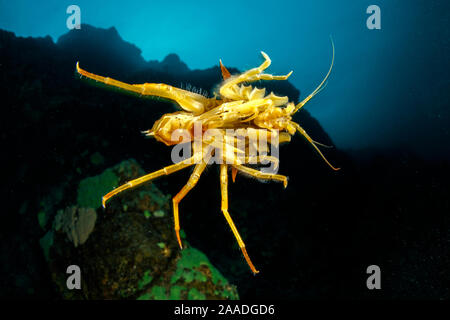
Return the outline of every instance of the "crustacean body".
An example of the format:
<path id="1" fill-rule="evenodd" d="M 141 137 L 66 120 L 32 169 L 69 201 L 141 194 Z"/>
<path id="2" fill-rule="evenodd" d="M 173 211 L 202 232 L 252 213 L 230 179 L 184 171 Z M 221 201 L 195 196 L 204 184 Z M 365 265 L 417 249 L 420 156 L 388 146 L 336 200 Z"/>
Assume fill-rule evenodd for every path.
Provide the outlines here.
<path id="1" fill-rule="evenodd" d="M 231 167 L 233 182 L 238 171 L 258 179 L 281 181 L 287 187 L 287 176 L 265 172 L 246 166 L 249 164 L 270 163 L 278 169 L 278 158 L 264 154 L 260 143 L 254 143 L 263 138 L 268 142 L 288 142 L 295 133 L 299 132 L 309 142 L 332 169 L 338 170 L 327 161 L 316 145 L 323 145 L 313 140 L 300 125 L 292 120 L 292 116 L 322 89 L 332 70 L 334 59 L 334 44 L 333 49 L 333 56 L 331 65 L 325 77 L 318 87 L 300 103 L 296 104 L 289 102 L 288 97 L 271 94 L 266 95 L 266 90 L 243 85 L 260 80 L 287 80 L 292 71 L 286 75 L 278 76 L 262 73 L 271 63 L 269 56 L 263 52 L 264 62 L 258 67 L 237 75 L 231 75 L 220 60 L 223 81 L 214 97 L 210 98 L 194 92 L 159 83 L 129 84 L 87 72 L 76 65 L 76 70 L 80 75 L 100 82 L 145 96 L 155 96 L 173 100 L 183 111 L 166 114 L 153 124 L 152 129 L 143 132 L 168 146 L 179 144 L 181 135 L 174 134 L 180 130 L 186 133 L 182 142 L 191 141 L 193 148 L 192 156 L 162 169 L 128 182 L 105 195 L 102 200 L 103 207 L 109 199 L 121 192 L 164 175 L 168 175 L 195 164 L 194 170 L 187 183 L 173 199 L 173 209 L 176 237 L 181 248 L 180 228 L 178 206 L 180 202 L 196 184 L 205 168 L 213 158 L 220 164 L 220 180 L 222 200 L 221 209 L 236 239 L 249 266 L 254 273 L 258 272 L 249 257 L 242 239 L 228 211 L 228 168 Z M 242 141 L 235 132 L 247 137 Z M 204 135 L 212 130 L 214 134 Z M 198 126 L 200 134 L 195 134 Z M 256 154 L 251 152 L 251 149 L 256 149 Z"/>

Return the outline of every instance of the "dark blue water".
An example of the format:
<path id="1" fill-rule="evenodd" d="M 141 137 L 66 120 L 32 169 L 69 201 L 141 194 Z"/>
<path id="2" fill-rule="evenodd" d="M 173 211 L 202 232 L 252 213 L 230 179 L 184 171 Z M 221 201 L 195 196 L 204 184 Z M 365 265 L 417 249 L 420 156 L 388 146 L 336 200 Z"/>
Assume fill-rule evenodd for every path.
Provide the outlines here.
<path id="1" fill-rule="evenodd" d="M 358 149 L 364 147 L 410 147 L 421 154 L 435 156 L 449 155 L 446 142 L 449 138 L 449 82 L 448 78 L 449 18 L 447 1 L 349 1 L 229 1 L 225 2 L 197 1 L 93 1 L 78 0 L 77 4 L 81 10 L 81 21 L 98 27 L 116 27 L 123 39 L 137 45 L 146 60 L 162 60 L 168 53 L 178 53 L 191 69 L 212 67 L 221 58 L 226 65 L 237 67 L 242 70 L 256 66 L 261 60 L 259 51 L 263 50 L 271 56 L 273 62 L 270 72 L 282 74 L 294 70 L 290 80 L 304 94 L 311 92 L 320 81 L 329 66 L 331 55 L 329 35 L 333 36 L 336 47 L 336 61 L 332 76 L 326 89 L 306 107 L 321 123 L 339 148 Z M 0 28 L 13 31 L 20 36 L 50 36 L 55 40 L 68 31 L 66 25 L 68 2 L 52 1 L 37 4 L 33 1 L 0 1 Z M 373 3 L 381 8 L 381 30 L 369 30 L 366 26 L 366 8 Z"/>
<path id="2" fill-rule="evenodd" d="M 181 205 L 182 225 L 192 246 L 202 250 L 229 280 L 237 284 L 241 298 L 290 299 L 309 298 L 405 298 L 448 299 L 450 225 L 448 196 L 450 192 L 449 103 L 449 9 L 445 1 L 223 1 L 80 1 L 82 30 L 68 31 L 66 8 L 74 2 L 56 1 L 0 1 L 0 94 L 2 98 L 1 139 L 6 162 L 0 192 L 4 196 L 0 234 L 0 298 L 61 298 L 52 276 L 66 274 L 61 252 L 70 260 L 90 261 L 99 271 L 104 261 L 134 261 L 132 246 L 140 240 L 131 241 L 124 251 L 115 250 L 124 243 L 116 233 L 116 224 L 96 224 L 94 237 L 72 255 L 63 242 L 53 244 L 48 264 L 39 240 L 53 230 L 52 222 L 59 211 L 76 204 L 80 182 L 132 157 L 146 173 L 170 164 L 170 150 L 161 143 L 143 138 L 140 131 L 150 128 L 161 115 L 174 110 L 164 101 L 143 99 L 104 89 L 73 74 L 77 60 L 86 70 L 132 83 L 157 82 L 209 89 L 220 80 L 219 57 L 233 73 L 255 67 L 261 62 L 261 49 L 273 58 L 269 73 L 280 74 L 295 71 L 289 80 L 305 97 L 319 84 L 331 63 L 331 34 L 336 48 L 335 65 L 326 88 L 305 107 L 319 122 L 303 111 L 295 119 L 318 141 L 337 145 L 337 149 L 323 149 L 328 158 L 341 171 L 331 171 L 309 144 L 297 136 L 280 150 L 281 159 L 280 174 L 289 175 L 289 187 L 284 190 L 278 183 L 263 183 L 240 175 L 230 187 L 230 211 L 262 276 L 254 277 L 248 269 L 220 212 L 220 192 L 217 168 L 209 168 Z M 127 206 L 143 189 L 114 199 L 118 215 L 97 208 L 98 217 L 126 226 L 147 226 L 129 238 L 137 239 L 154 231 L 154 225 L 139 222 L 142 217 Z M 132 288 L 130 284 L 105 288 L 101 273 L 90 278 L 85 297 L 126 298 L 112 288 Z M 188 179 L 189 170 L 154 181 L 166 196 L 177 194 Z M 382 266 L 382 290 L 375 293 L 365 288 L 366 267 L 373 264 Z M 381 30 L 368 30 L 366 8 L 373 3 L 381 8 Z M 105 273 L 137 281 L 135 268 L 120 273 L 113 262 Z M 272 89 L 295 100 L 298 93 L 288 82 Z M 176 247 L 172 222 L 162 224 Z M 424 161 L 423 156 L 440 161 Z M 100 255 L 90 249 L 101 248 Z"/>

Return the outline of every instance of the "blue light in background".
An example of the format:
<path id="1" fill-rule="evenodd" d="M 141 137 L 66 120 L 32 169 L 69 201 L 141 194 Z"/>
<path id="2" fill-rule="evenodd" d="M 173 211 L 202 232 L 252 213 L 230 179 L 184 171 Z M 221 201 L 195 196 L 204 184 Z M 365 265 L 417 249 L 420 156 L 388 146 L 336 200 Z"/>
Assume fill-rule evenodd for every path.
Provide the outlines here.
<path id="1" fill-rule="evenodd" d="M 443 10 L 445 1 L 334 1 L 330 0 L 312 1 L 240 1 L 236 0 L 218 1 L 85 1 L 10 1 L 0 0 L 0 28 L 15 32 L 19 36 L 50 36 L 55 40 L 66 31 L 66 8 L 73 3 L 81 7 L 81 22 L 104 28 L 115 26 L 123 39 L 134 44 L 141 49 L 146 60 L 162 60 L 167 54 L 176 52 L 191 69 L 202 69 L 217 65 L 220 57 L 225 65 L 245 70 L 261 63 L 260 50 L 267 52 L 272 60 L 271 73 L 282 74 L 295 70 L 290 80 L 305 96 L 315 88 L 327 71 L 331 58 L 329 35 L 333 36 L 336 48 L 335 66 L 327 87 L 305 107 L 320 122 L 339 148 L 385 147 L 400 144 L 408 145 L 425 154 L 446 152 L 447 148 L 435 140 L 448 138 L 448 74 L 448 18 L 438 16 Z M 366 7 L 376 3 L 381 9 L 381 30 L 368 30 L 366 26 Z"/>

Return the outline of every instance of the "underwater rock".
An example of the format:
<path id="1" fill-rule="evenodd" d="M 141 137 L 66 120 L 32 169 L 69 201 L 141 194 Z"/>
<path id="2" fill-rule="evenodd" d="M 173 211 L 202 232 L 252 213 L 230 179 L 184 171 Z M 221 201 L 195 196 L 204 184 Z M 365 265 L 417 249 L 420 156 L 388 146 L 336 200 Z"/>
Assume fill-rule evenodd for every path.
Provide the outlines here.
<path id="1" fill-rule="evenodd" d="M 9 32 L 0 30 L 1 79 L 4 101 L 16 101 L 5 105 L 5 114 L 0 119 L 4 146 L 8 153 L 3 194 L 11 196 L 4 209 L 8 217 L 8 223 L 4 223 L 4 238 L 21 237 L 19 243 L 32 242 L 36 244 L 32 263 L 30 252 L 15 259 L 21 263 L 21 270 L 16 264 L 4 265 L 9 274 L 28 271 L 30 265 L 35 266 L 35 291 L 38 298 L 44 288 L 51 292 L 50 279 L 41 277 L 46 273 L 47 265 L 37 244 L 39 240 L 48 255 L 53 276 L 61 277 L 56 283 L 62 285 L 58 295 L 86 298 L 118 297 L 116 293 L 90 293 L 86 295 L 68 291 L 65 286 L 67 266 L 73 263 L 81 266 L 83 283 L 98 288 L 98 280 L 86 279 L 92 275 L 81 262 L 99 251 L 99 259 L 107 254 L 102 249 L 113 252 L 118 245 L 109 238 L 114 237 L 137 241 L 125 230 L 131 221 L 139 220 L 144 229 L 131 232 L 138 234 L 156 228 L 152 225 L 158 221 L 165 225 L 161 232 L 167 234 L 173 241 L 174 235 L 170 208 L 160 208 L 169 198 L 152 189 L 153 184 L 120 194 L 109 202 L 105 213 L 101 207 L 101 197 L 122 182 L 139 176 L 145 172 L 124 172 L 141 168 L 131 162 L 122 166 L 122 173 L 116 169 L 101 173 L 102 168 L 100 153 L 107 167 L 124 159 L 124 153 L 146 162 L 147 168 L 159 168 L 169 153 L 167 146 L 141 138 L 140 130 L 148 129 L 162 114 L 175 109 L 164 101 L 152 100 L 111 92 L 81 82 L 79 77 L 74 77 L 75 62 L 79 60 L 86 69 L 132 83 L 159 82 L 187 88 L 191 86 L 209 91 L 222 81 L 219 65 L 203 70 L 189 70 L 179 74 L 165 72 L 185 70 L 183 62 L 173 55 L 158 64 L 162 67 L 155 70 L 140 57 L 140 53 L 122 42 L 113 29 L 96 32 L 83 25 L 81 30 L 74 30 L 56 44 L 49 39 L 21 38 Z M 276 241 L 271 241 L 269 247 L 266 238 L 250 231 L 247 237 L 244 228 L 253 224 L 252 213 L 276 211 L 283 215 L 275 221 L 272 214 L 257 214 L 260 225 L 280 225 L 280 221 L 286 221 L 271 238 L 278 239 L 290 234 L 287 230 L 294 225 L 290 208 L 281 210 L 299 199 L 298 192 L 306 191 L 295 187 L 295 182 L 308 180 L 307 187 L 320 180 L 320 193 L 311 191 L 306 200 L 318 193 L 323 198 L 328 190 L 337 190 L 325 174 L 316 179 L 319 172 L 326 172 L 308 145 L 299 139 L 293 139 L 292 143 L 283 147 L 283 173 L 289 173 L 291 180 L 289 188 L 281 195 L 277 185 L 267 184 L 259 186 L 256 181 L 239 179 L 234 187 L 236 191 L 230 199 L 243 237 L 258 250 L 251 250 L 255 261 L 283 261 L 285 257 L 274 258 L 258 257 L 259 252 L 279 253 Z M 221 265 L 221 270 L 239 283 L 240 294 L 255 297 L 256 293 L 246 266 L 235 251 L 224 252 L 224 239 L 234 243 L 228 229 L 217 215 L 194 215 L 189 203 L 201 206 L 203 213 L 216 207 L 220 215 L 217 199 L 204 196 L 204 192 L 190 194 L 190 200 L 183 204 L 183 213 L 190 222 L 190 236 L 205 234 L 205 225 L 216 228 L 210 240 L 203 242 L 202 249 L 212 261 Z M 73 205 L 82 208 L 94 208 L 98 214 L 95 229 L 84 244 L 75 248 L 64 232 L 49 231 L 57 211 Z M 273 270 L 258 280 L 258 295 L 290 295 L 300 284 L 288 273 L 281 273 Z M 296 115 L 304 128 L 320 142 L 332 145 L 319 124 L 304 109 Z M 300 92 L 288 81 L 256 83 L 279 95 L 287 95 L 292 101 L 298 101 Z M 154 237 L 148 243 L 156 243 L 155 250 L 162 251 L 161 244 L 177 253 L 172 259 L 182 256 L 175 242 L 173 247 Z M 195 290 L 179 290 L 181 295 L 197 296 Z M 148 268 L 144 266 L 135 276 L 141 280 Z M 307 211 L 310 200 L 300 204 L 298 210 Z M 123 228 L 120 234 L 107 233 L 112 227 Z M 183 185 L 180 177 L 172 176 L 175 185 Z M 247 206 L 248 217 L 237 213 Z M 282 279 L 287 286 L 272 287 Z M 253 200 L 259 198 L 272 199 L 270 203 Z M 126 214 L 126 222 L 119 224 L 121 214 Z M 239 73 L 237 69 L 226 65 L 232 74 Z M 11 249 L 5 254 L 8 258 L 17 253 Z M 164 295 L 170 295 L 172 289 L 166 286 Z M 192 244 L 200 248 L 200 243 L 190 238 Z M 111 47 L 114 39 L 118 39 L 116 49 Z M 19 209 L 23 213 L 20 218 L 14 217 Z M 141 297 L 141 291 L 127 297 Z M 96 237 L 105 229 L 104 238 Z M 158 277 L 149 273 L 153 278 L 151 287 Z M 206 174 L 202 181 L 204 185 L 209 178 Z M 129 255 L 124 244 L 123 256 Z M 14 248 L 10 241 L 3 246 Z M 100 247 L 94 250 L 94 242 L 98 242 Z M 120 286 L 124 286 L 123 282 L 112 280 Z M 217 184 L 217 180 L 210 179 L 211 185 Z M 111 265 L 109 273 L 117 273 Z M 292 256 L 296 257 L 301 250 L 296 250 Z M 96 264 L 87 262 L 94 270 Z M 116 143 L 118 147 L 105 148 Z M 13 194 L 10 185 L 16 185 Z M 26 211 L 23 200 L 28 202 Z M 206 293 L 206 298 L 215 297 Z M 124 275 L 131 272 L 124 269 Z M 287 292 L 286 287 L 294 288 Z"/>
<path id="2" fill-rule="evenodd" d="M 177 54 L 173 53 L 169 54 L 160 62 L 156 60 L 152 60 L 147 62 L 147 67 L 153 70 L 156 70 L 161 71 L 166 73 L 175 74 L 185 73 L 190 71 L 188 67 L 180 58 Z"/>
<path id="3" fill-rule="evenodd" d="M 90 160 L 93 165 L 98 166 L 104 163 L 104 158 L 99 152 L 95 152 L 90 156 Z"/>
<path id="4" fill-rule="evenodd" d="M 53 282 L 59 295 L 65 299 L 239 299 L 236 287 L 230 284 L 202 252 L 192 247 L 184 240 L 184 250 L 179 249 L 173 229 L 173 219 L 170 210 L 170 195 L 164 195 L 152 182 L 131 191 L 121 193 L 109 201 L 105 209 L 84 209 L 73 206 L 59 212 L 53 221 L 53 230 L 48 231 L 41 244 L 45 251 Z M 85 188 L 86 180 L 97 183 L 103 175 L 114 175 L 117 179 L 105 179 L 111 182 L 108 192 L 118 183 L 120 184 L 143 175 L 143 171 L 136 161 L 131 159 L 105 170 L 102 174 L 82 180 L 78 189 L 78 198 L 90 198 L 98 191 L 93 188 Z M 65 270 L 71 265 L 78 265 L 81 271 L 81 290 L 69 290 L 66 285 L 68 275 Z M 92 215 L 98 216 L 94 229 L 86 239 L 79 234 L 77 223 L 87 223 L 83 219 L 89 220 L 88 227 L 92 226 Z M 69 241 L 80 244 L 87 239 L 82 246 L 71 245 Z M 79 192 L 87 192 L 93 194 L 83 195 Z M 77 214 L 78 220 L 73 222 Z M 184 232 L 180 233 L 185 238 Z"/>
<path id="5" fill-rule="evenodd" d="M 46 261 L 49 261 L 49 256 L 50 248 L 52 247 L 53 243 L 54 235 L 52 230 L 49 230 L 39 241 L 40 245 L 43 251 Z"/>
<path id="6" fill-rule="evenodd" d="M 78 61 L 85 66 L 96 67 L 98 72 L 105 72 L 110 71 L 113 67 L 115 75 L 122 74 L 126 74 L 130 72 L 136 71 L 145 67 L 145 61 L 141 54 L 141 50 L 137 46 L 122 39 L 115 27 L 106 28 L 99 28 L 86 24 L 81 24 L 81 29 L 74 29 L 59 37 L 57 41 L 57 45 L 65 55 L 73 58 L 74 62 Z"/>
<path id="7" fill-rule="evenodd" d="M 68 238 L 74 245 L 76 247 L 85 243 L 94 228 L 97 217 L 95 210 L 91 208 L 78 208 L 74 206 L 65 209 L 64 211 L 60 210 L 56 216 L 54 222 L 54 227 L 55 231 L 61 230 L 65 232 Z"/>

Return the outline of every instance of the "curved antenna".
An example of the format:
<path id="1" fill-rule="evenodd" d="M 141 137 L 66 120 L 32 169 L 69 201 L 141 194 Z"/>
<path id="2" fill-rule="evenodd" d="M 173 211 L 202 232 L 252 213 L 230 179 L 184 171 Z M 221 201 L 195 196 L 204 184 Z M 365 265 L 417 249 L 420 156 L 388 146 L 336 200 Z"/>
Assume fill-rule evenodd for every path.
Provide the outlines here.
<path id="1" fill-rule="evenodd" d="M 335 52 L 335 48 L 333 40 L 331 35 L 330 34 L 330 39 L 332 47 L 332 59 L 330 67 L 326 75 L 322 81 L 319 85 L 311 94 L 298 104 L 297 104 L 295 108 L 291 114 L 295 113 L 300 109 L 312 98 L 322 90 L 325 86 L 334 64 Z"/>

